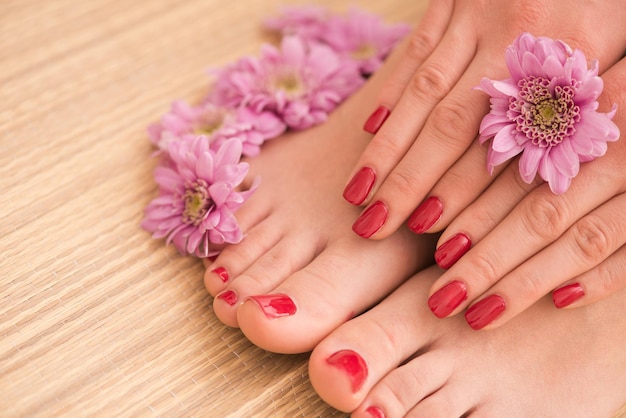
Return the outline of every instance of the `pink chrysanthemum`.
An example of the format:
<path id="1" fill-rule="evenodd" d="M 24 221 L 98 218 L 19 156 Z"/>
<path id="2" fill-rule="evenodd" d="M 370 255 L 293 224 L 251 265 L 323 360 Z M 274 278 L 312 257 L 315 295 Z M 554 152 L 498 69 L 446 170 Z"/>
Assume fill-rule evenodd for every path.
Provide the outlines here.
<path id="1" fill-rule="evenodd" d="M 308 5 L 310 6 L 286 6 L 282 8 L 281 12 L 278 16 L 269 18 L 265 20 L 264 25 L 268 29 L 279 32 L 283 36 L 297 35 L 307 40 L 319 40 L 326 29 L 326 22 L 329 17 L 328 11 L 320 6 Z"/>
<path id="2" fill-rule="evenodd" d="M 362 74 L 369 75 L 376 71 L 398 41 L 410 31 L 410 26 L 405 24 L 386 24 L 379 16 L 357 9 L 352 9 L 345 15 L 331 15 L 325 9 L 315 6 L 308 7 L 293 7 L 285 8 L 280 16 L 266 21 L 266 26 L 285 35 L 297 35 L 308 41 L 318 42 L 329 45 L 336 52 L 350 65 L 355 62 Z"/>
<path id="3" fill-rule="evenodd" d="M 247 191 L 240 192 L 235 189 L 243 180 L 248 171 L 247 163 L 240 162 L 242 143 L 236 139 L 229 139 L 215 151 L 209 147 L 209 142 L 202 136 L 170 142 L 168 150 L 169 161 L 155 169 L 155 179 L 160 189 L 160 194 L 146 207 L 144 219 L 141 224 L 144 229 L 153 233 L 154 238 L 167 237 L 167 243 L 173 242 L 182 254 L 194 254 L 199 257 L 209 257 L 218 253 L 210 244 L 237 243 L 242 240 L 243 234 L 233 213 L 237 210 L 257 187 L 257 182 Z"/>
<path id="4" fill-rule="evenodd" d="M 377 70 L 399 40 L 409 33 L 410 29 L 409 25 L 403 24 L 386 24 L 379 16 L 356 9 L 352 9 L 346 16 L 335 15 L 328 19 L 326 29 L 321 34 L 319 40 L 328 44 L 348 61 L 355 61 L 363 74 L 371 74 Z"/>
<path id="5" fill-rule="evenodd" d="M 264 46 L 259 58 L 244 58 L 217 73 L 217 78 L 208 100 L 221 106 L 232 107 L 244 106 L 256 112 L 272 111 L 292 129 L 304 129 L 325 121 L 329 113 L 342 101 L 364 83 L 356 66 L 344 65 L 339 55 L 327 46 L 315 43 L 309 43 L 296 36 L 283 37 L 280 50 L 268 44 Z"/>
<path id="6" fill-rule="evenodd" d="M 616 106 L 608 113 L 597 112 L 598 104 L 597 100 L 603 89 L 603 83 L 598 74 L 598 64 L 596 60 L 588 69 L 586 58 L 580 50 L 573 50 L 563 42 L 544 37 L 537 38 L 525 32 L 506 50 L 506 63 L 512 78 L 500 81 L 483 78 L 478 88 L 490 95 L 491 111 L 484 118 L 480 126 L 480 138 L 481 143 L 493 138 L 488 155 L 488 167 L 491 173 L 494 167 L 521 153 L 519 164 L 520 174 L 525 182 L 530 183 L 538 172 L 542 179 L 548 182 L 552 192 L 559 194 L 566 191 L 579 170 L 580 162 L 589 161 L 605 154 L 608 142 L 619 139 L 619 128 L 611 121 L 616 111 Z"/>
<path id="7" fill-rule="evenodd" d="M 242 142 L 242 153 L 246 156 L 254 156 L 258 154 L 264 141 L 278 136 L 284 132 L 286 128 L 285 124 L 271 112 L 254 112 L 249 109 L 227 109 L 208 102 L 198 106 L 191 106 L 183 101 L 175 101 L 172 105 L 170 112 L 164 115 L 159 123 L 152 124 L 148 128 L 148 133 L 152 143 L 162 152 L 167 150 L 171 142 L 175 140 L 194 138 L 199 135 L 204 135 L 210 143 L 212 149 L 218 149 L 227 139 L 236 138 Z"/>

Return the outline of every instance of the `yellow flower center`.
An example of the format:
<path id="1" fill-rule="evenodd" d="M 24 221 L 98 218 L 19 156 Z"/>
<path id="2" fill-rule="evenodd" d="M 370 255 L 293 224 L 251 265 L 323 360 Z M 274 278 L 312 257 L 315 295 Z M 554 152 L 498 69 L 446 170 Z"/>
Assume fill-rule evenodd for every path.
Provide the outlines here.
<path id="1" fill-rule="evenodd" d="M 292 71 L 286 71 L 276 76 L 271 83 L 274 90 L 280 90 L 284 92 L 288 98 L 294 98 L 300 96 L 304 91 L 304 84 L 298 74 Z"/>
<path id="2" fill-rule="evenodd" d="M 351 53 L 352 57 L 358 60 L 364 60 L 372 57 L 376 55 L 377 50 L 373 45 L 369 43 L 365 43 Z"/>
<path id="3" fill-rule="evenodd" d="M 213 204 L 213 203 L 208 190 L 208 185 L 205 180 L 199 179 L 191 185 L 191 187 L 187 188 L 183 196 L 184 206 L 184 210 L 182 216 L 183 222 L 196 226 L 200 224 L 206 214 Z"/>
<path id="4" fill-rule="evenodd" d="M 194 134 L 200 135 L 204 135 L 209 137 L 219 129 L 222 127 L 226 115 L 223 109 L 219 111 L 211 111 L 201 117 L 195 124 L 193 131 Z"/>

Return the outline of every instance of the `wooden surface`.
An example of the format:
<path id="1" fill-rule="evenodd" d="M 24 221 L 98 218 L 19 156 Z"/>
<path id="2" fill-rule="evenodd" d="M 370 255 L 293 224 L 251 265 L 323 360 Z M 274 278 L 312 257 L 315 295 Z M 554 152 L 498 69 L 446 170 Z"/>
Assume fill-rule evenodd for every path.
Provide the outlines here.
<path id="1" fill-rule="evenodd" d="M 143 209 L 157 191 L 151 174 L 155 164 L 145 129 L 178 98 L 194 100 L 207 88 L 206 68 L 227 64 L 245 54 L 257 54 L 261 43 L 267 39 L 259 28 L 262 19 L 275 13 L 284 0 L 192 1 L 157 0 L 0 0 L 0 416 L 137 416 L 286 417 L 343 416 L 321 402 L 307 381 L 306 355 L 286 356 L 271 354 L 252 346 L 239 331 L 222 326 L 212 311 L 212 299 L 203 288 L 201 261 L 183 257 L 139 228 Z M 419 2 L 407 9 L 405 0 L 381 1 L 367 0 L 359 5 L 392 21 L 417 20 L 421 7 Z M 352 1 L 319 1 L 335 10 L 345 10 Z"/>
<path id="2" fill-rule="evenodd" d="M 225 2 L 216 0 L 165 1 L 89 0 L 0 0 L 0 416 L 138 416 L 285 417 L 344 416 L 323 404 L 307 382 L 306 355 L 286 356 L 271 354 L 252 346 L 239 331 L 222 326 L 212 311 L 212 300 L 202 285 L 203 267 L 198 260 L 183 257 L 139 228 L 143 209 L 157 191 L 151 175 L 155 164 L 144 128 L 167 110 L 172 99 L 192 100 L 202 94 L 207 85 L 205 68 L 224 65 L 245 54 L 256 54 L 264 36 L 258 27 L 262 18 L 272 14 L 286 0 L 246 0 Z M 392 21 L 418 21 L 425 1 L 366 1 L 357 4 Z M 345 10 L 353 1 L 319 1 L 335 10 Z"/>

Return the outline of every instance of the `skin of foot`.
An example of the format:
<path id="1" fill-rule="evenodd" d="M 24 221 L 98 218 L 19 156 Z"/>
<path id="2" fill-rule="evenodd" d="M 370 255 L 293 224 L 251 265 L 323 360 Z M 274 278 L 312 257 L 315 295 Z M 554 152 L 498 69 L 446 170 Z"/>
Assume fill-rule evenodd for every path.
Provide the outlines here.
<path id="1" fill-rule="evenodd" d="M 626 400 L 626 291 L 621 291 L 600 302 L 574 310 L 564 311 L 556 309 L 547 297 L 506 325 L 495 330 L 473 331 L 459 315 L 441 320 L 434 317 L 425 305 L 429 287 L 442 271 L 435 267 L 420 272 L 373 309 L 341 326 L 316 347 L 310 358 L 309 373 L 314 388 L 325 401 L 338 409 L 352 413 L 352 417 L 492 417 L 613 417 Z"/>
<path id="2" fill-rule="evenodd" d="M 214 261 L 206 260 L 205 286 L 214 297 L 213 309 L 222 322 L 230 326 L 239 327 L 253 343 L 269 351 L 291 353 L 310 351 L 319 341 L 342 323 L 372 306 L 390 293 L 417 270 L 431 263 L 434 249 L 434 237 L 417 237 L 404 227 L 385 241 L 363 240 L 352 231 L 350 225 L 360 209 L 346 202 L 342 197 L 347 175 L 372 136 L 363 130 L 363 124 L 376 102 L 376 96 L 393 61 L 376 74 L 358 91 L 330 115 L 328 122 L 311 129 L 290 133 L 267 142 L 259 155 L 248 160 L 250 164 L 249 182 L 256 176 L 261 176 L 261 186 L 236 215 L 246 236 L 240 244 L 226 247 Z"/>

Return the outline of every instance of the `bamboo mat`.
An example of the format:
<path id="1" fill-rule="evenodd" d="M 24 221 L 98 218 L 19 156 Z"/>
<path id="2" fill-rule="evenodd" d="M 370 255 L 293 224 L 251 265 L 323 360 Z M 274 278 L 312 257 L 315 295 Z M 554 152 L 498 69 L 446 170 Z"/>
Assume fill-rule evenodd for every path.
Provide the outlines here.
<path id="1" fill-rule="evenodd" d="M 223 327 L 212 312 L 212 300 L 202 285 L 203 266 L 198 260 L 180 257 L 172 247 L 166 247 L 139 228 L 143 209 L 157 191 L 151 176 L 155 164 L 144 128 L 166 111 L 174 98 L 193 100 L 205 92 L 207 67 L 224 65 L 245 54 L 256 54 L 264 36 L 258 27 L 261 19 L 274 13 L 285 0 L 248 0 L 224 2 L 216 0 L 88 0 L 1 0 L 0 13 L 0 416 L 111 416 L 310 417 L 345 416 L 322 403 L 308 383 L 305 355 L 285 356 L 268 353 L 251 345 L 238 330 Z M 359 5 L 392 21 L 417 21 L 425 2 L 363 0 Z M 348 0 L 316 2 L 336 10 L 345 10 L 352 2 Z"/>
<path id="2" fill-rule="evenodd" d="M 1 0 L 0 11 L 0 416 L 134 416 L 285 417 L 344 416 L 323 403 L 308 383 L 306 355 L 284 356 L 268 353 L 251 345 L 238 330 L 223 327 L 212 312 L 212 300 L 203 287 L 201 261 L 183 257 L 139 228 L 143 209 L 157 191 L 151 174 L 155 164 L 145 130 L 148 124 L 157 120 L 175 98 L 193 100 L 203 94 L 207 86 L 206 68 L 225 65 L 245 54 L 258 54 L 260 43 L 269 40 L 259 28 L 262 18 L 275 14 L 285 0 L 246 0 L 225 2 L 216 0 L 45 0 Z M 380 1 L 368 0 L 359 5 L 392 21 L 417 20 L 422 6 L 402 7 L 404 0 Z M 353 2 L 332 0 L 317 2 L 335 10 L 345 10 Z"/>

